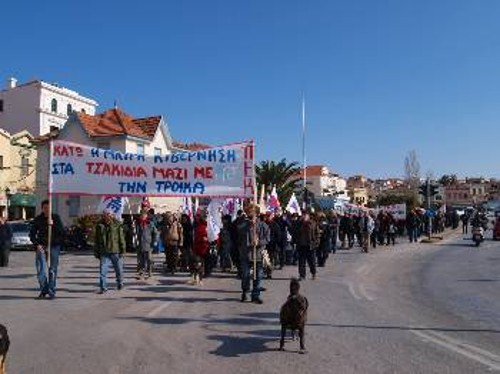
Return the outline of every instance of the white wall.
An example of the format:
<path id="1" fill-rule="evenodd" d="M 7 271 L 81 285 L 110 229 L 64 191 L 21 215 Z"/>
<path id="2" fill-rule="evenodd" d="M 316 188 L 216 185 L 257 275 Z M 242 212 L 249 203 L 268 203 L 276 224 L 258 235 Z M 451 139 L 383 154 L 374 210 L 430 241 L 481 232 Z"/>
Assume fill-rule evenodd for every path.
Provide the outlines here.
<path id="1" fill-rule="evenodd" d="M 94 115 L 97 104 L 90 99 L 85 98 L 70 90 L 56 87 L 41 81 L 37 81 L 30 84 L 22 85 L 9 89 L 0 92 L 0 98 L 4 103 L 4 111 L 0 113 L 0 127 L 14 133 L 24 130 L 28 131 L 34 136 L 44 135 L 50 131 L 50 126 L 62 127 L 68 118 L 67 111 L 67 105 L 71 104 L 73 110 L 80 111 L 83 109 L 89 114 Z M 52 113 L 51 108 L 51 101 L 55 98 L 58 103 L 58 108 L 57 113 Z"/>
<path id="2" fill-rule="evenodd" d="M 10 132 L 11 134 L 26 130 L 34 136 L 40 135 L 40 114 L 37 110 L 39 102 L 39 92 L 35 84 L 20 86 L 12 89 L 6 90 L 0 92 L 0 100 L 3 100 L 3 112 L 0 112 L 0 127 Z"/>

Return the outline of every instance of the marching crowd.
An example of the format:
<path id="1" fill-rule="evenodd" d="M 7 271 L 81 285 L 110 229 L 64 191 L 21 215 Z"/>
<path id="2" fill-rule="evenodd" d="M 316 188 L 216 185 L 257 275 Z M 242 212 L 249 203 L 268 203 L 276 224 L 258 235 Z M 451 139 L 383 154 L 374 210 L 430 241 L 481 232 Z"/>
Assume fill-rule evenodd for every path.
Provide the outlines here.
<path id="1" fill-rule="evenodd" d="M 149 208 L 144 209 L 138 218 L 123 224 L 115 219 L 110 210 L 104 210 L 101 220 L 95 227 L 94 254 L 100 262 L 99 293 L 108 292 L 107 277 L 110 266 L 115 270 L 118 291 L 123 288 L 123 258 L 126 252 L 127 238 L 132 237 L 132 245 L 137 254 L 137 279 L 143 279 L 153 276 L 153 253 L 162 247 L 165 255 L 163 267 L 165 273 L 190 272 L 189 283 L 199 285 L 217 266 L 222 272 L 234 273 L 241 281 L 241 302 L 249 300 L 255 303 L 262 304 L 263 278 L 272 279 L 274 271 L 290 265 L 298 266 L 299 281 L 305 281 L 308 266 L 312 280 L 317 277 L 317 267 L 324 267 L 328 259 L 338 248 L 351 249 L 357 244 L 363 252 L 381 246 L 396 245 L 396 239 L 407 235 L 409 242 L 417 242 L 422 234 L 428 230 L 429 220 L 420 210 L 412 210 L 404 220 L 397 220 L 388 212 L 361 211 L 353 214 L 348 213 L 340 214 L 334 211 L 313 213 L 309 212 L 302 215 L 283 213 L 279 208 L 274 212 L 259 213 L 259 206 L 248 205 L 245 210 L 239 210 L 235 218 L 229 215 L 222 216 L 222 226 L 216 241 L 209 242 L 206 213 L 202 211 L 196 213 L 193 220 L 188 214 L 169 213 L 159 215 Z M 47 260 L 49 201 L 43 201 L 42 212 L 33 222 L 30 237 L 36 251 L 36 267 L 40 290 L 39 298 L 55 298 L 57 270 L 64 232 L 61 220 L 56 214 L 52 214 L 50 264 Z M 458 217 L 438 213 L 433 222 L 432 231 L 440 232 L 447 225 L 458 226 Z M 6 240 L 5 224 L 0 223 L 0 245 Z"/>

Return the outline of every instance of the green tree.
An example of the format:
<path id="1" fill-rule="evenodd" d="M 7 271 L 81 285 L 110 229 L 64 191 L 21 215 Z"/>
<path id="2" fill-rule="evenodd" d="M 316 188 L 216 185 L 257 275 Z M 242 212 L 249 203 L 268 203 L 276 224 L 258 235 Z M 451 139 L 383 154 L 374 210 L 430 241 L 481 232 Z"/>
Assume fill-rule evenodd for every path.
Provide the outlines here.
<path id="1" fill-rule="evenodd" d="M 451 174 L 449 175 L 445 174 L 439 179 L 439 183 L 444 186 L 448 186 L 457 184 L 458 182 L 458 178 L 456 174 Z"/>
<path id="2" fill-rule="evenodd" d="M 300 169 L 297 162 L 288 162 L 284 159 L 278 162 L 272 161 L 262 161 L 260 164 L 256 165 L 256 178 L 258 186 L 265 185 L 268 190 L 275 185 L 277 189 L 278 196 L 282 204 L 286 204 L 295 190 L 300 186 L 301 181 L 299 173 Z"/>
<path id="3" fill-rule="evenodd" d="M 418 195 L 413 191 L 409 190 L 402 192 L 390 192 L 380 195 L 377 200 L 378 205 L 383 206 L 387 205 L 400 204 L 406 204 L 409 211 L 419 206 L 419 200 Z"/>

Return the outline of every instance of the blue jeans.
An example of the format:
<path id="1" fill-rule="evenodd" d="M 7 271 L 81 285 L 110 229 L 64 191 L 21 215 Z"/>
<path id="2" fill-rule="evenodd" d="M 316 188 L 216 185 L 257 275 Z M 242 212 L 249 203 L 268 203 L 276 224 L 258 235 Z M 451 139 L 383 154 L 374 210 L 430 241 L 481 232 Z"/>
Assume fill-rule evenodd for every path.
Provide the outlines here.
<path id="1" fill-rule="evenodd" d="M 59 263 L 60 247 L 59 245 L 52 245 L 50 252 L 50 267 L 48 270 L 48 278 L 47 275 L 47 255 L 46 248 L 43 252 L 37 250 L 36 253 L 35 266 L 36 264 L 38 283 L 39 281 L 40 292 L 46 295 L 53 296 L 56 294 L 56 284 L 58 264 Z"/>
<path id="2" fill-rule="evenodd" d="M 115 253 L 111 253 L 109 254 L 102 254 L 100 258 L 100 290 L 107 290 L 107 274 L 111 263 L 113 267 L 115 272 L 118 287 L 123 285 L 123 262 L 119 254 Z"/>
<path id="3" fill-rule="evenodd" d="M 410 242 L 418 242 L 418 229 L 416 228 L 411 228 L 407 231 L 409 231 L 409 238 Z"/>
<path id="4" fill-rule="evenodd" d="M 253 262 L 243 261 L 241 263 L 241 270 L 242 274 L 241 281 L 242 293 L 247 294 L 250 290 L 250 281 L 252 277 L 249 270 L 253 267 Z M 257 261 L 256 266 L 256 276 L 253 280 L 253 286 L 251 295 L 252 299 L 259 298 L 261 291 L 262 287 L 263 271 L 263 266 L 261 261 Z"/>

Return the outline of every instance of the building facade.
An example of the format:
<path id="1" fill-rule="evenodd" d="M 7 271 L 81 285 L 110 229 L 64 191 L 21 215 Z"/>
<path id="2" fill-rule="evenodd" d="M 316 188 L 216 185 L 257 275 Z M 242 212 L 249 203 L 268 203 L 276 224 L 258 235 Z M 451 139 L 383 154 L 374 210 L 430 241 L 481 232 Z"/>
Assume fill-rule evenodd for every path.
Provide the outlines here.
<path id="1" fill-rule="evenodd" d="M 344 179 L 337 174 L 332 173 L 326 165 L 312 165 L 306 167 L 307 185 L 307 189 L 317 197 L 347 198 L 346 183 L 345 179 Z M 303 174 L 303 169 L 301 169 L 298 177 L 302 178 Z"/>
<path id="2" fill-rule="evenodd" d="M 97 102 L 92 99 L 85 97 L 74 91 L 60 86 L 56 84 L 52 84 L 39 80 L 34 80 L 18 85 L 16 78 L 9 78 L 4 89 L 0 93 L 0 127 L 12 133 L 16 133 L 21 131 L 26 130 L 34 136 L 39 136 L 47 133 L 52 130 L 62 128 L 73 112 L 80 112 L 92 115 L 96 113 Z"/>
<path id="3" fill-rule="evenodd" d="M 56 131 L 35 140 L 38 146 L 39 160 L 47 160 L 47 162 L 38 162 L 36 174 L 36 190 L 37 200 L 41 201 L 47 197 L 48 187 L 48 140 L 53 139 L 72 141 L 79 144 L 106 149 L 112 149 L 126 153 L 144 154 L 149 156 L 170 154 L 175 149 L 166 123 L 162 116 L 156 116 L 141 118 L 134 118 L 117 108 L 113 108 L 97 115 L 91 115 L 79 112 L 74 112 L 60 131 Z M 60 215 L 65 225 L 71 224 L 74 219 L 87 214 L 96 214 L 101 197 L 71 195 L 67 196 L 53 196 L 53 210 Z M 158 198 L 149 198 L 152 208 L 159 212 L 167 211 L 178 211 L 182 203 L 182 198 Z M 136 213 L 140 210 L 141 198 L 130 198 L 125 213 Z"/>
<path id="4" fill-rule="evenodd" d="M 7 131 L 0 129 L 0 216 L 6 217 L 11 220 L 16 220 L 33 218 L 35 206 L 35 198 L 34 194 L 35 186 L 35 163 L 37 156 L 36 150 L 32 146 L 31 141 L 33 138 L 29 132 L 23 131 L 12 135 Z"/>

